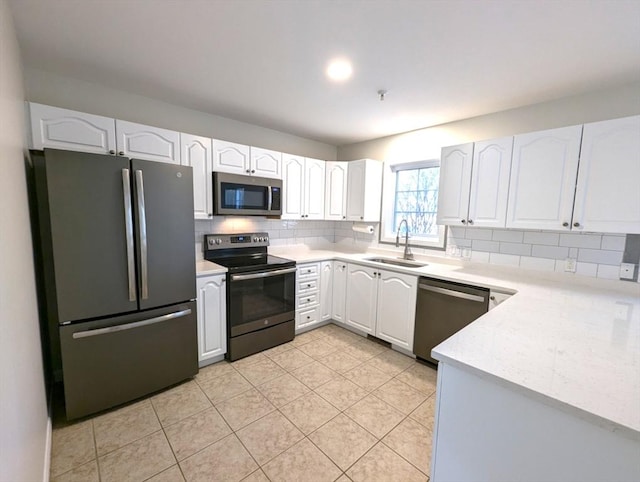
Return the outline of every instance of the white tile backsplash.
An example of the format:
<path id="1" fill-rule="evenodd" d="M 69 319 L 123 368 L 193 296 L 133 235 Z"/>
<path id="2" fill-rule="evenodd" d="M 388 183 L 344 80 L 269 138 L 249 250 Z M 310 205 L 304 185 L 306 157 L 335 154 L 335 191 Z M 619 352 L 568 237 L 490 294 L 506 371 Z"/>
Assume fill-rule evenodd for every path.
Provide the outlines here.
<path id="1" fill-rule="evenodd" d="M 583 235 L 581 234 L 568 233 L 560 235 L 559 246 L 564 246 L 580 248 L 585 248 L 600 249 L 601 245 L 602 235 L 591 234 L 587 234 Z"/>
<path id="2" fill-rule="evenodd" d="M 554 259 L 563 259 L 568 257 L 569 253 L 569 248 L 567 247 L 552 246 L 540 245 L 533 245 L 531 254 L 535 257 Z"/>
<path id="3" fill-rule="evenodd" d="M 598 264 L 597 277 L 599 278 L 608 279 L 612 279 L 616 280 L 619 279 L 619 266 L 614 266 L 602 264 Z"/>
<path id="4" fill-rule="evenodd" d="M 595 249 L 584 249 L 580 248 L 578 254 L 578 261 L 609 265 L 617 265 L 619 266 L 622 261 L 623 253 L 622 251 L 615 251 Z"/>
<path id="5" fill-rule="evenodd" d="M 603 235 L 602 240 L 601 249 L 607 250 L 624 251 L 625 247 L 626 236 L 622 235 Z"/>
<path id="6" fill-rule="evenodd" d="M 500 242 L 499 251 L 500 253 L 507 254 L 527 256 L 531 256 L 532 245 L 512 242 Z"/>
<path id="7" fill-rule="evenodd" d="M 497 230 L 493 230 L 492 239 L 496 241 L 500 241 L 512 243 L 523 243 L 524 232 L 516 230 L 499 230 L 495 229 Z"/>
<path id="8" fill-rule="evenodd" d="M 520 259 L 520 266 L 521 268 L 538 270 L 543 271 L 554 271 L 556 267 L 556 260 L 550 259 L 530 257 L 528 256 L 522 256 Z"/>
<path id="9" fill-rule="evenodd" d="M 559 246 L 559 233 L 539 232 L 525 232 L 524 235 L 523 242 L 533 244 L 542 245 Z"/>
<path id="10" fill-rule="evenodd" d="M 520 256 L 511 255 L 496 253 L 489 253 L 489 263 L 491 264 L 511 266 L 519 266 L 520 262 Z"/>
<path id="11" fill-rule="evenodd" d="M 471 246 L 473 250 L 481 251 L 494 252 L 499 252 L 499 247 L 500 243 L 496 241 L 480 240 L 474 239 Z"/>

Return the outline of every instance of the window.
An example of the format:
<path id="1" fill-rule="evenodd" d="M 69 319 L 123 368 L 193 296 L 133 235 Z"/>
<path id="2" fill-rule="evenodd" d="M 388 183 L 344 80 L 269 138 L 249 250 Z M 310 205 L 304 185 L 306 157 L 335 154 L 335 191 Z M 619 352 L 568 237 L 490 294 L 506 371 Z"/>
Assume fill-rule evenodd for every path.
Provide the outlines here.
<path id="1" fill-rule="evenodd" d="M 385 186 L 383 196 L 383 210 L 381 236 L 380 242 L 391 242 L 395 243 L 396 235 L 402 220 L 406 220 L 409 229 L 410 245 L 439 248 L 444 247 L 444 228 L 436 224 L 439 176 L 439 161 L 435 160 L 385 166 Z M 400 232 L 401 238 L 406 232 L 406 228 L 403 223 Z"/>

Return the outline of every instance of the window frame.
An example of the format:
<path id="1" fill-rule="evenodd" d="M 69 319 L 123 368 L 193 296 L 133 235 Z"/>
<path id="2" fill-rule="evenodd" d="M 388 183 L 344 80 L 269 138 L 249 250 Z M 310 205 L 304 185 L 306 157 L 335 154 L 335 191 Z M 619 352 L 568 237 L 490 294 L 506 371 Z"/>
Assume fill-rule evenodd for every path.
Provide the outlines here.
<path id="1" fill-rule="evenodd" d="M 440 159 L 427 160 L 390 164 L 385 163 L 384 169 L 380 227 L 379 234 L 379 243 L 384 244 L 395 244 L 396 238 L 396 233 L 392 231 L 394 216 L 396 189 L 397 182 L 396 176 L 399 171 L 426 168 L 440 167 Z M 438 226 L 438 233 L 437 237 L 429 238 L 409 237 L 409 245 L 413 247 L 418 247 L 445 251 L 446 233 L 445 225 Z"/>

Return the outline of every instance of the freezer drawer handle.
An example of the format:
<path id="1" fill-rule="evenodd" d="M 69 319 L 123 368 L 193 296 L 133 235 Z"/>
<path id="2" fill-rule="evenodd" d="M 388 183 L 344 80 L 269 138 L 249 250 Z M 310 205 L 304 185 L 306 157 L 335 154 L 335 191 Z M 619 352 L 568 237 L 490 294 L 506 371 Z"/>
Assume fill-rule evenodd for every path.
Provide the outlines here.
<path id="1" fill-rule="evenodd" d="M 136 301 L 135 270 L 134 247 L 132 214 L 131 193 L 129 169 L 123 168 L 122 173 L 123 192 L 126 241 L 127 253 L 127 268 L 128 276 L 129 298 L 130 301 Z"/>
<path id="2" fill-rule="evenodd" d="M 286 268 L 288 269 L 283 269 L 252 274 L 240 275 L 231 275 L 231 281 L 238 281 L 256 279 L 277 276 L 289 273 L 292 273 L 296 271 L 296 268 Z"/>
<path id="3" fill-rule="evenodd" d="M 136 322 L 109 327 L 83 331 L 73 333 L 72 337 L 75 339 L 101 335 L 137 328 L 189 315 L 193 311 L 190 309 L 186 309 L 184 310 Z"/>
<path id="4" fill-rule="evenodd" d="M 419 284 L 419 288 L 425 290 L 431 291 L 437 293 L 459 298 L 471 301 L 478 302 L 483 302 L 485 301 L 484 297 L 465 293 L 453 290 L 421 284 Z"/>
<path id="5" fill-rule="evenodd" d="M 148 299 L 148 263 L 147 248 L 146 215 L 144 195 L 143 174 L 141 170 L 135 170 L 137 190 L 136 188 L 139 217 L 139 229 L 140 243 L 141 265 L 141 297 L 143 300 Z"/>

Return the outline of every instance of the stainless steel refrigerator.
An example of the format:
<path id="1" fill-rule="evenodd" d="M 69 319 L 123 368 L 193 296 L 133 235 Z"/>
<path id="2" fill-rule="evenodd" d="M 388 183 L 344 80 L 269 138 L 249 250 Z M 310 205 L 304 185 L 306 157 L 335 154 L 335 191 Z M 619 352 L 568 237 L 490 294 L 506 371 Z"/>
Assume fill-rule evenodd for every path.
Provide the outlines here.
<path id="1" fill-rule="evenodd" d="M 129 401 L 193 376 L 198 371 L 197 352 L 196 303 L 192 168 L 115 156 L 46 149 L 32 152 L 38 216 L 42 283 L 54 372 L 61 368 L 67 418 L 76 418 Z"/>

